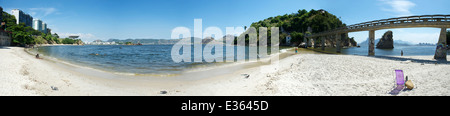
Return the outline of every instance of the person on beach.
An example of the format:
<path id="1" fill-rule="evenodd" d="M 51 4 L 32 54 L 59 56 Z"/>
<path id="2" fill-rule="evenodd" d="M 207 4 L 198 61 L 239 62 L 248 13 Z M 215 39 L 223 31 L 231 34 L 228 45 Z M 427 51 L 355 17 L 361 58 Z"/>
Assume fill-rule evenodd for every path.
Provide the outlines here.
<path id="1" fill-rule="evenodd" d="M 40 55 L 38 53 L 35 57 L 38 59 L 42 59 L 44 58 L 40 58 Z"/>
<path id="2" fill-rule="evenodd" d="M 401 50 L 401 56 L 403 56 L 403 50 Z"/>
<path id="3" fill-rule="evenodd" d="M 296 46 L 295 48 L 295 52 L 297 55 L 298 52 L 298 48 Z"/>

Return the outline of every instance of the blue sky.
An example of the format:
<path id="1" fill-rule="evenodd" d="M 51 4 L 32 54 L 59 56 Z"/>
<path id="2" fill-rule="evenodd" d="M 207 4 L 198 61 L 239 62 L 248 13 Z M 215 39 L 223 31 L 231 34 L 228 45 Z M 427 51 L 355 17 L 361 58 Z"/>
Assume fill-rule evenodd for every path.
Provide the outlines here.
<path id="1" fill-rule="evenodd" d="M 5 11 L 9 12 L 13 9 L 20 9 L 36 18 L 40 19 L 47 23 L 49 28 L 53 31 L 64 37 L 70 35 L 80 35 L 84 41 L 92 41 L 97 39 L 106 40 L 112 38 L 122 39 L 135 38 L 145 38 L 166 39 L 170 38 L 172 29 L 182 26 L 187 27 L 193 31 L 194 19 L 203 19 L 203 28 L 214 26 L 221 28 L 224 32 L 226 27 L 248 26 L 252 23 L 269 17 L 297 12 L 300 9 L 324 9 L 341 18 L 342 21 L 348 25 L 363 22 L 400 16 L 434 14 L 450 14 L 449 0 L 413 0 L 1 0 L 0 5 Z M 411 29 L 393 29 L 394 35 L 394 39 L 398 39 L 417 43 L 421 42 L 436 43 L 439 36 L 439 29 L 431 28 L 413 28 Z M 368 36 L 368 32 L 359 32 L 355 33 L 349 33 L 349 36 L 355 37 L 358 42 L 364 41 Z M 376 38 L 380 38 L 386 30 L 376 31 Z"/>

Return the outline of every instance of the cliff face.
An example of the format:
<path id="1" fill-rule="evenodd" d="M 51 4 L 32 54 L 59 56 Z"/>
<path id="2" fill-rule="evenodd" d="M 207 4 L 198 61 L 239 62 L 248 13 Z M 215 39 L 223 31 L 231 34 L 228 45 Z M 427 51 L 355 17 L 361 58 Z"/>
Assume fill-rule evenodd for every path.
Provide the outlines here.
<path id="1" fill-rule="evenodd" d="M 376 48 L 381 49 L 393 49 L 394 47 L 393 36 L 393 32 L 391 31 L 387 31 L 382 37 L 378 43 L 377 42 Z"/>

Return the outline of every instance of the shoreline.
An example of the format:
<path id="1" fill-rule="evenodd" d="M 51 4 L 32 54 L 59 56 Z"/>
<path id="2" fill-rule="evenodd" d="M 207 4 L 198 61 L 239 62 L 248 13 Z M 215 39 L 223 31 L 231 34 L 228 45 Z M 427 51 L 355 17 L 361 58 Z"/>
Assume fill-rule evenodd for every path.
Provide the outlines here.
<path id="1" fill-rule="evenodd" d="M 279 53 L 273 55 L 269 55 L 269 57 L 263 58 L 259 58 L 258 61 L 252 60 L 241 61 L 233 62 L 215 62 L 210 64 L 200 65 L 195 65 L 190 67 L 185 70 L 184 70 L 179 73 L 136 73 L 117 70 L 112 70 L 104 69 L 100 67 L 96 67 L 89 64 L 85 64 L 69 61 L 71 60 L 66 59 L 62 59 L 50 56 L 48 56 L 39 53 L 42 58 L 43 58 L 54 63 L 61 63 L 67 65 L 73 66 L 79 68 L 85 68 L 93 70 L 97 70 L 95 71 L 105 73 L 110 73 L 123 76 L 130 76 L 153 77 L 177 77 L 181 75 L 186 75 L 184 74 L 189 73 L 204 72 L 208 70 L 212 70 L 220 68 L 238 67 L 238 68 L 243 67 L 258 66 L 266 64 L 267 60 L 271 57 L 277 56 L 277 55 L 281 56 L 280 59 L 282 59 L 291 56 L 294 50 L 294 48 L 283 47 L 285 48 L 281 49 Z M 38 53 L 37 53 L 36 49 L 26 48 L 25 49 L 25 50 L 28 54 L 33 56 Z M 48 45 L 51 46 L 60 46 L 58 45 Z M 292 51 L 292 53 L 288 53 L 287 51 Z M 312 53 L 314 51 L 312 51 L 308 53 Z M 70 45 L 64 45 L 67 46 L 72 46 Z"/>
<path id="2" fill-rule="evenodd" d="M 2 87 L 0 91 L 0 95 L 81 95 L 149 95 L 153 96 L 168 95 L 187 95 L 189 96 L 196 95 L 244 96 L 301 95 L 390 95 L 385 91 L 390 91 L 394 84 L 393 69 L 403 69 L 418 88 L 414 90 L 400 93 L 399 95 L 450 95 L 450 86 L 447 85 L 450 81 L 446 76 L 450 75 L 450 71 L 444 69 L 449 69 L 450 65 L 446 64 L 424 64 L 413 62 L 392 60 L 361 56 L 343 55 L 309 54 L 300 54 L 289 56 L 280 59 L 278 63 L 263 65 L 252 65 L 242 66 L 238 68 L 232 66 L 212 69 L 208 71 L 193 72 L 188 74 L 182 75 L 185 77 L 164 77 L 146 78 L 139 76 L 114 76 L 114 74 L 102 73 L 81 67 L 70 66 L 60 63 L 37 59 L 25 52 L 24 48 L 12 47 L 0 48 L 0 52 L 6 56 L 0 62 L 3 66 L 1 75 Z M 414 58 L 428 60 L 433 57 L 427 56 L 407 56 L 406 58 Z M 242 74 L 249 74 L 249 78 L 242 77 Z M 51 86 L 58 87 L 57 91 L 51 89 Z M 167 91 L 167 94 L 160 94 L 159 91 Z M 218 72 L 213 75 L 212 72 Z"/>

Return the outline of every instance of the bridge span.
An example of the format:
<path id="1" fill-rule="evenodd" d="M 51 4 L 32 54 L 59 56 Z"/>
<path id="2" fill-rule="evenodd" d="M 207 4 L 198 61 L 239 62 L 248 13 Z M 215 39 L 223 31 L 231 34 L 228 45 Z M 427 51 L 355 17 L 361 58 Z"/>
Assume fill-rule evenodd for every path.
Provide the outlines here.
<path id="1" fill-rule="evenodd" d="M 336 45 L 336 52 L 340 53 L 341 46 L 340 45 L 341 38 L 346 38 L 349 32 L 369 31 L 369 49 L 368 55 L 371 56 L 375 55 L 374 47 L 375 31 L 385 29 L 406 28 L 415 28 L 422 27 L 441 28 L 440 35 L 434 58 L 440 60 L 446 60 L 447 53 L 446 46 L 447 45 L 446 40 L 446 32 L 447 28 L 450 28 L 450 15 L 422 15 L 418 16 L 414 16 L 402 17 L 386 19 L 372 21 L 360 23 L 339 28 L 327 31 L 316 33 L 309 35 L 305 36 L 305 42 L 309 38 L 311 43 L 315 39 L 322 39 L 322 50 L 324 50 L 325 45 L 324 40 L 333 38 L 337 40 Z"/>

